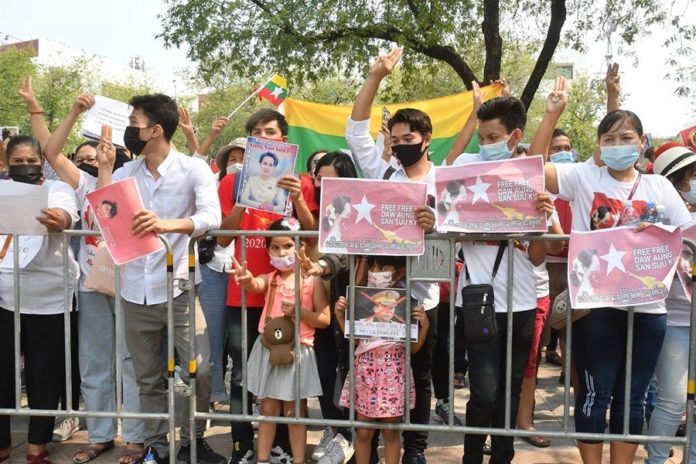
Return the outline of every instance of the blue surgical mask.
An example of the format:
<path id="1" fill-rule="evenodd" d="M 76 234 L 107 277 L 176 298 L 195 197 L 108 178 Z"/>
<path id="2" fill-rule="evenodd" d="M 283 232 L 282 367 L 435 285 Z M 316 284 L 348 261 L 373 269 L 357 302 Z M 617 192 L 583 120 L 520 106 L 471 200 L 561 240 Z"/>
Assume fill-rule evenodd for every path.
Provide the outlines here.
<path id="1" fill-rule="evenodd" d="M 616 171 L 623 171 L 633 166 L 638 159 L 639 155 L 638 148 L 636 145 L 624 145 L 620 146 L 600 146 L 601 159 L 607 166 L 609 168 Z"/>
<path id="2" fill-rule="evenodd" d="M 680 192 L 682 196 L 688 203 L 692 204 L 696 204 L 696 180 L 690 180 L 690 191 L 686 192 Z"/>
<path id="3" fill-rule="evenodd" d="M 568 151 L 562 151 L 551 154 L 549 158 L 552 163 L 573 163 L 575 160 L 572 152 Z"/>
<path id="4" fill-rule="evenodd" d="M 498 142 L 479 146 L 479 154 L 484 161 L 499 160 L 503 160 L 511 158 L 512 154 L 512 150 L 509 149 L 507 145 L 509 140 L 509 136 L 508 139 Z"/>

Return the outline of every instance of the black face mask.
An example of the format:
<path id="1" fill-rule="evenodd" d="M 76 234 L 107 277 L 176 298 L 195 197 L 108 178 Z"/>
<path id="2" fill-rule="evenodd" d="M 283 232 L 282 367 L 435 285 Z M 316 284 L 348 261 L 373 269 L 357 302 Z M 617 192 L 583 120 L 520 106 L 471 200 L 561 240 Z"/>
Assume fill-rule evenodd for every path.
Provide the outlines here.
<path id="1" fill-rule="evenodd" d="M 36 184 L 41 181 L 43 176 L 42 165 L 19 164 L 21 165 L 10 165 L 8 171 L 9 176 L 13 181 L 31 184 Z"/>
<path id="2" fill-rule="evenodd" d="M 419 161 L 424 154 L 423 145 L 423 140 L 419 143 L 413 144 L 401 144 L 392 146 L 392 152 L 404 167 L 407 167 L 413 165 Z"/>
<path id="3" fill-rule="evenodd" d="M 321 193 L 321 187 L 315 187 L 314 196 L 315 196 L 315 200 L 317 205 L 320 205 Z"/>
<path id="4" fill-rule="evenodd" d="M 0 170 L 0 180 L 6 180 L 10 179 L 10 178 L 6 171 Z"/>
<path id="5" fill-rule="evenodd" d="M 78 168 L 93 177 L 98 177 L 98 167 L 92 165 L 85 162 L 82 162 L 81 164 L 77 166 Z"/>
<path id="6" fill-rule="evenodd" d="M 125 146 L 129 151 L 135 155 L 140 155 L 149 141 L 150 140 L 145 141 L 140 138 L 140 132 L 141 128 L 136 127 L 132 126 L 127 126 L 125 130 L 123 138 Z"/>

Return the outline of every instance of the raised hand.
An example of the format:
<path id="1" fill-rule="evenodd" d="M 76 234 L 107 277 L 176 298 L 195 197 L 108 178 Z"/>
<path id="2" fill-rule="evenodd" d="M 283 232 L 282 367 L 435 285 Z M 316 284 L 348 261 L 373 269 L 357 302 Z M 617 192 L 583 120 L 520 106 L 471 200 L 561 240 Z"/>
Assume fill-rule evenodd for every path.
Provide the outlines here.
<path id="1" fill-rule="evenodd" d="M 90 109 L 95 103 L 93 96 L 86 94 L 81 94 L 76 97 L 72 107 L 72 111 L 76 116 Z"/>
<path id="2" fill-rule="evenodd" d="M 480 87 L 476 81 L 471 81 L 472 87 L 473 110 L 474 115 L 478 109 L 483 103 L 483 95 L 481 91 Z"/>
<path id="3" fill-rule="evenodd" d="M 96 148 L 96 154 L 98 165 L 106 167 L 113 167 L 116 156 L 116 149 L 112 142 L 112 128 L 107 125 L 102 125 L 100 141 Z"/>
<path id="4" fill-rule="evenodd" d="M 605 78 L 605 82 L 608 94 L 620 95 L 621 87 L 619 71 L 619 63 L 613 63 L 607 67 L 607 72 Z"/>
<path id="5" fill-rule="evenodd" d="M 378 57 L 369 70 L 369 74 L 377 78 L 382 79 L 391 73 L 401 57 L 404 49 L 400 47 L 395 47 L 386 55 L 382 55 Z"/>
<path id="6" fill-rule="evenodd" d="M 229 119 L 228 118 L 223 116 L 216 119 L 213 123 L 211 127 L 211 133 L 216 135 L 216 137 L 220 135 L 229 121 Z"/>
<path id="7" fill-rule="evenodd" d="M 548 96 L 546 104 L 546 112 L 552 114 L 560 115 L 564 110 L 568 102 L 567 83 L 565 77 L 560 76 L 556 78 L 552 92 Z"/>
<path id="8" fill-rule="evenodd" d="M 321 276 L 322 272 L 322 268 L 318 264 L 314 262 L 307 256 L 306 251 L 306 245 L 302 242 L 299 252 L 295 251 L 296 260 L 299 264 L 302 276 L 305 278 L 313 276 Z"/>
<path id="9" fill-rule="evenodd" d="M 244 261 L 243 265 L 238 262 L 235 257 L 232 257 L 234 269 L 230 270 L 226 270 L 226 272 L 233 275 L 235 282 L 241 285 L 247 284 L 251 282 L 253 278 L 253 276 L 247 267 L 247 263 L 248 262 Z"/>
<path id="10" fill-rule="evenodd" d="M 33 86 L 33 79 L 31 75 L 24 77 L 22 85 L 18 93 L 24 101 L 27 106 L 28 111 L 33 112 L 41 112 L 42 110 L 34 91 Z"/>
<path id="11" fill-rule="evenodd" d="M 178 110 L 179 116 L 179 126 L 182 130 L 182 131 L 190 133 L 194 133 L 194 129 L 193 125 L 192 120 L 189 113 L 186 108 L 180 106 Z"/>

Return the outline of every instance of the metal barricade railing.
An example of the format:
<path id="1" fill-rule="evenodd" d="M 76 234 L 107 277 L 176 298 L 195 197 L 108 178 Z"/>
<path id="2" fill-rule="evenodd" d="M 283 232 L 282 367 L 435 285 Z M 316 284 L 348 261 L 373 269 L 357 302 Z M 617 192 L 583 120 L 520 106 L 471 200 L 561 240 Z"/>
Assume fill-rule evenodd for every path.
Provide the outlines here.
<path id="1" fill-rule="evenodd" d="M 189 421 L 191 433 L 195 433 L 197 420 L 253 421 L 338 427 L 359 427 L 431 432 L 465 433 L 522 437 L 538 437 L 609 441 L 618 440 L 643 443 L 658 442 L 684 446 L 684 457 L 690 451 L 696 379 L 696 299 L 692 299 L 687 394 L 686 402 L 687 422 L 685 437 L 628 435 L 634 310 L 628 307 L 625 393 L 623 434 L 581 433 L 570 430 L 570 375 L 565 375 L 562 431 L 519 430 L 511 426 L 511 377 L 512 365 L 514 253 L 508 253 L 507 329 L 506 333 L 505 424 L 503 428 L 454 426 L 454 408 L 450 408 L 447 423 L 437 425 L 412 423 L 407 412 L 402 423 L 364 422 L 355 419 L 355 382 L 353 368 L 355 344 L 355 330 L 350 330 L 349 349 L 350 406 L 347 420 L 301 417 L 301 400 L 295 399 L 294 417 L 279 417 L 248 414 L 247 384 L 248 380 L 247 357 L 248 347 L 246 291 L 242 289 L 242 414 L 228 414 L 196 412 L 197 367 L 195 298 L 196 238 L 189 241 L 188 259 L 189 281 L 179 285 L 188 292 L 189 305 L 190 358 L 188 362 L 190 416 L 183 419 Z M 64 252 L 65 310 L 64 314 L 66 374 L 66 410 L 42 410 L 21 408 L 20 355 L 20 286 L 19 255 L 14 253 L 14 282 L 15 304 L 14 312 L 15 376 L 15 408 L 0 409 L 0 415 L 19 416 L 53 416 L 65 414 L 78 417 L 167 420 L 169 425 L 169 442 L 170 462 L 175 462 L 174 324 L 173 299 L 174 286 L 172 249 L 168 241 L 162 237 L 166 249 L 168 342 L 167 347 L 168 407 L 167 413 L 135 413 L 122 411 L 122 369 L 120 356 L 116 355 L 117 407 L 115 412 L 75 410 L 71 397 L 72 384 L 70 359 L 71 341 L 70 323 L 71 295 L 68 283 L 68 238 L 74 236 L 99 236 L 98 232 L 68 230 L 61 233 Z M 429 234 L 425 243 L 439 242 L 448 252 L 441 265 L 447 267 L 447 273 L 431 276 L 412 276 L 414 266 L 427 257 L 412 257 L 406 260 L 406 295 L 410 296 L 412 282 L 445 282 L 450 284 L 448 367 L 448 395 L 450 404 L 454 405 L 455 309 L 456 284 L 455 267 L 455 243 L 462 241 L 507 240 L 509 250 L 514 249 L 514 240 L 539 240 L 564 241 L 570 238 L 566 235 L 539 235 Z M 256 231 L 209 231 L 208 236 L 238 237 L 245 245 L 249 236 L 260 237 L 293 236 L 298 250 L 301 239 L 316 238 L 318 232 Z M 349 256 L 349 292 L 348 324 L 355 322 L 355 256 Z M 115 301 L 116 335 L 116 353 L 120 353 L 123 310 L 119 297 Z M 565 338 L 567 350 L 564 362 L 565 373 L 571 373 L 572 331 L 566 330 Z M 196 461 L 196 441 L 193 434 L 190 444 L 192 462 Z M 411 355 L 410 342 L 405 341 L 406 365 L 410 367 Z M 410 334 L 411 304 L 407 306 L 406 334 Z M 297 321 L 300 315 L 300 295 L 296 291 L 295 314 Z M 294 388 L 299 391 L 300 381 L 299 369 L 295 369 Z M 115 273 L 116 295 L 120 294 L 120 271 Z M 410 411 L 410 395 L 404 394 L 404 411 Z M 696 257 L 696 244 L 684 239 L 684 245 L 690 248 Z M 692 288 L 696 289 L 696 262 L 692 269 Z M 405 393 L 410 391 L 410 376 L 405 375 Z M 566 325 L 572 328 L 572 311 L 568 311 Z M 300 325 L 295 324 L 295 340 L 300 340 Z M 295 343 L 295 358 L 300 359 L 300 343 Z M 246 246 L 241 246 L 241 261 L 246 261 Z M 300 273 L 295 272 L 295 288 L 299 288 Z"/>
<path id="2" fill-rule="evenodd" d="M 687 424 L 685 437 L 676 437 L 641 435 L 629 435 L 630 397 L 634 309 L 628 308 L 628 320 L 625 394 L 623 428 L 622 434 L 600 433 L 579 433 L 570 429 L 570 385 L 571 375 L 566 375 L 564 383 L 563 431 L 522 430 L 511 427 L 511 384 L 513 323 L 514 252 L 508 254 L 507 297 L 507 309 L 508 321 L 506 335 L 505 428 L 454 426 L 454 408 L 450 408 L 447 423 L 442 425 L 420 424 L 411 423 L 409 413 L 404 414 L 403 423 L 367 422 L 355 420 L 355 380 L 353 370 L 355 343 L 355 330 L 349 331 L 349 352 L 350 404 L 348 420 L 315 419 L 301 416 L 297 399 L 294 417 L 279 417 L 247 414 L 247 394 L 242 395 L 244 414 L 198 413 L 195 407 L 195 384 L 191 396 L 191 426 L 197 420 L 252 421 L 310 425 L 328 427 L 357 427 L 411 431 L 462 433 L 523 437 L 539 437 L 610 441 L 619 440 L 639 443 L 658 442 L 684 446 L 684 456 L 688 456 L 691 445 L 691 432 L 693 425 L 694 395 L 696 391 L 696 298 L 692 302 L 688 378 L 688 394 L 686 400 Z M 514 240 L 568 241 L 570 235 L 511 234 L 499 235 L 477 234 L 435 234 L 426 236 L 426 243 L 435 240 L 443 240 L 449 244 L 448 274 L 447 278 L 431 277 L 412 277 L 411 272 L 414 261 L 422 258 L 413 256 L 406 261 L 406 296 L 411 296 L 411 282 L 445 282 L 450 284 L 450 294 L 448 364 L 448 396 L 450 405 L 454 405 L 455 298 L 456 294 L 455 257 L 456 243 L 462 241 L 508 240 L 508 250 L 514 250 Z M 262 237 L 291 236 L 295 238 L 297 250 L 301 238 L 317 238 L 318 232 L 256 231 L 209 231 L 208 236 L 238 237 L 246 245 L 248 236 Z M 246 393 L 248 377 L 246 354 L 247 350 L 247 316 L 246 291 L 242 288 L 242 332 L 243 336 L 242 389 Z M 346 324 L 355 322 L 355 256 L 349 256 L 349 307 Z M 564 367 L 566 373 L 571 373 L 572 330 L 565 330 L 566 352 Z M 410 411 L 410 376 L 405 375 L 404 411 Z M 410 342 L 405 342 L 406 365 L 410 367 L 411 355 Z M 407 305 L 406 334 L 410 334 L 411 305 Z M 191 240 L 189 247 L 190 262 L 195 259 L 194 250 L 196 240 Z M 692 249 L 696 257 L 696 244 L 684 239 L 684 245 Z M 567 312 L 566 327 L 572 327 L 572 309 Z M 692 271 L 692 286 L 696 290 L 696 262 Z M 295 317 L 299 318 L 299 295 L 296 295 Z M 246 246 L 241 246 L 241 261 L 246 260 Z M 296 369 L 295 392 L 299 391 L 298 369 Z M 299 340 L 299 323 L 296 327 L 295 340 Z M 195 342 L 192 337 L 191 352 L 195 354 Z M 296 271 L 296 289 L 300 274 Z M 193 280 L 194 265 L 189 269 Z M 190 319 L 193 328 L 195 323 L 193 314 Z M 195 451 L 192 447 L 192 459 L 195 459 Z M 296 343 L 296 356 L 300 344 Z M 193 305 L 193 291 L 190 297 Z"/>
<path id="3" fill-rule="evenodd" d="M 21 305 L 19 253 L 13 253 L 14 301 L 14 350 L 15 408 L 0 408 L 0 415 L 15 416 L 69 416 L 81 418 L 104 418 L 119 419 L 164 420 L 168 421 L 170 437 L 175 437 L 174 368 L 174 351 L 173 274 L 172 270 L 173 258 L 171 245 L 165 237 L 159 236 L 165 248 L 167 268 L 167 325 L 168 345 L 167 349 L 168 399 L 168 411 L 164 413 L 123 412 L 123 393 L 122 389 L 123 373 L 121 351 L 121 345 L 123 338 L 123 310 L 121 298 L 116 297 L 114 302 L 115 332 L 115 342 L 116 410 L 112 412 L 102 411 L 79 410 L 79 405 L 74 405 L 72 399 L 72 337 L 78 335 L 72 333 L 70 320 L 73 298 L 77 294 L 78 281 L 75 282 L 74 295 L 70 290 L 70 274 L 69 237 L 101 237 L 100 232 L 77 230 L 66 230 L 60 233 L 47 235 L 51 237 L 61 236 L 63 261 L 64 301 L 64 323 L 65 395 L 63 409 L 50 410 L 22 408 L 21 403 L 22 392 L 21 373 Z M 121 283 L 120 266 L 115 266 L 115 295 L 120 295 Z M 175 463 L 175 441 L 171 439 L 169 447 L 171 463 Z M 16 249 L 20 236 L 16 234 L 11 237 Z"/>

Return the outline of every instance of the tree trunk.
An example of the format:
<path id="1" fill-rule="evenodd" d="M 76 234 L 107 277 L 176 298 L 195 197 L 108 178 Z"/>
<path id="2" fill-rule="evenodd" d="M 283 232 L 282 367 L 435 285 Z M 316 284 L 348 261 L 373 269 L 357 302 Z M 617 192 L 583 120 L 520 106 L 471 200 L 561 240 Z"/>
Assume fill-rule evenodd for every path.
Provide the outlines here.
<path id="1" fill-rule="evenodd" d="M 482 31 L 484 39 L 486 54 L 483 79 L 485 84 L 492 80 L 496 80 L 500 78 L 501 63 L 502 57 L 502 40 L 499 29 L 500 21 L 500 7 L 499 0 L 484 0 L 484 18 L 482 24 Z"/>
<path id="2" fill-rule="evenodd" d="M 468 91 L 472 89 L 472 81 L 478 81 L 478 80 L 466 61 L 450 46 L 432 45 L 416 50 L 434 59 L 443 61 L 450 65 L 463 82 Z"/>
<path id="3" fill-rule="evenodd" d="M 566 17 L 566 9 L 565 0 L 551 0 L 551 17 L 543 47 L 539 55 L 534 68 L 520 97 L 526 108 L 529 108 L 536 92 L 549 65 L 560 40 L 561 33 Z"/>

